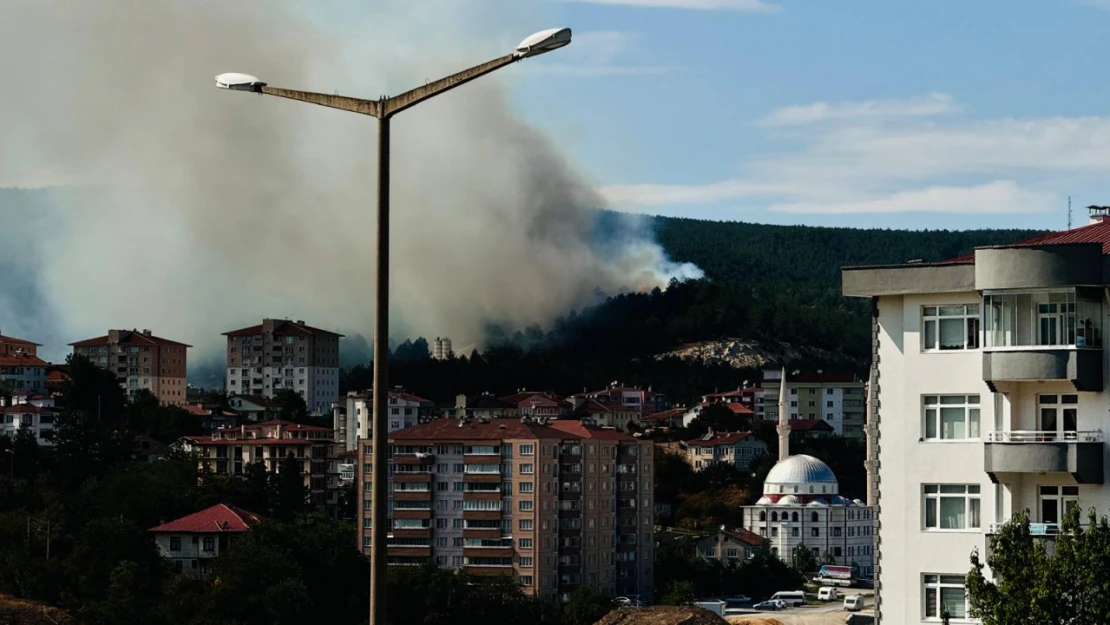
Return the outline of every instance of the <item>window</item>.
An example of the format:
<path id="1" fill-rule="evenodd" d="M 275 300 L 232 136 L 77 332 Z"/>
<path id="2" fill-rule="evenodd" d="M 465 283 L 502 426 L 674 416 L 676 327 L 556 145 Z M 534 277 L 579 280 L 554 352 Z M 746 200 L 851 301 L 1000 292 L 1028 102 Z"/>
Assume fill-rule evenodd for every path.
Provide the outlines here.
<path id="1" fill-rule="evenodd" d="M 980 485 L 924 485 L 924 506 L 925 526 L 926 530 L 963 530 L 980 528 Z"/>
<path id="2" fill-rule="evenodd" d="M 1078 507 L 1078 486 L 1039 486 L 1038 494 L 1040 522 L 1047 524 L 1060 524 L 1064 516 L 1073 508 Z"/>
<path id="3" fill-rule="evenodd" d="M 533 509 L 533 502 L 528 500 L 522 500 L 518 502 L 519 506 L 519 511 L 523 512 L 532 511 Z"/>
<path id="4" fill-rule="evenodd" d="M 521 444 L 520 447 L 520 455 L 534 455 L 534 444 Z"/>
<path id="5" fill-rule="evenodd" d="M 946 606 L 949 616 L 954 619 L 965 619 L 968 615 L 968 608 L 963 575 L 925 574 L 923 580 L 924 602 L 924 618 L 929 619 L 940 619 L 942 611 L 941 606 Z"/>
<path id="6" fill-rule="evenodd" d="M 1078 435 L 1077 413 L 1078 403 L 1078 396 L 1073 394 L 1069 395 L 1053 395 L 1043 394 L 1038 396 L 1038 426 L 1037 440 L 1076 440 Z"/>
<path id="7" fill-rule="evenodd" d="M 927 351 L 934 350 L 954 350 L 977 349 L 979 345 L 979 304 L 962 304 L 947 306 L 927 306 L 923 308 L 923 349 Z"/>
<path id="8" fill-rule="evenodd" d="M 533 538 L 521 538 L 518 542 L 520 549 L 533 549 Z"/>
<path id="9" fill-rule="evenodd" d="M 215 537 L 211 536 L 204 536 L 203 539 L 203 543 L 202 547 L 204 552 L 211 552 L 215 551 Z"/>
<path id="10" fill-rule="evenodd" d="M 529 519 L 520 519 L 518 523 L 519 530 L 531 530 L 534 528 L 534 524 L 533 520 Z"/>
<path id="11" fill-rule="evenodd" d="M 181 551 L 181 538 L 177 536 L 170 537 L 170 552 L 177 552 Z"/>
<path id="12" fill-rule="evenodd" d="M 533 557 L 520 557 L 519 561 L 520 567 L 533 567 Z"/>
<path id="13" fill-rule="evenodd" d="M 811 530 L 811 537 L 819 537 L 820 535 L 820 529 L 817 527 L 812 527 Z"/>
<path id="14" fill-rule="evenodd" d="M 985 345 L 989 347 L 1010 347 L 1044 345 L 1091 347 L 1101 347 L 1101 291 L 1071 288 L 1052 291 L 1041 291 L 1026 293 L 984 293 L 984 308 L 987 314 L 984 324 Z"/>
<path id="15" fill-rule="evenodd" d="M 519 482 L 519 493 L 533 493 L 533 482 Z"/>
<path id="16" fill-rule="evenodd" d="M 519 579 L 522 586 L 531 586 L 533 582 L 533 577 L 530 575 L 521 575 Z"/>
<path id="17" fill-rule="evenodd" d="M 923 398 L 924 408 L 924 440 L 961 440 L 978 439 L 980 435 L 980 424 L 979 395 L 928 395 Z"/>
<path id="18" fill-rule="evenodd" d="M 520 474 L 534 474 L 534 464 L 520 464 Z"/>

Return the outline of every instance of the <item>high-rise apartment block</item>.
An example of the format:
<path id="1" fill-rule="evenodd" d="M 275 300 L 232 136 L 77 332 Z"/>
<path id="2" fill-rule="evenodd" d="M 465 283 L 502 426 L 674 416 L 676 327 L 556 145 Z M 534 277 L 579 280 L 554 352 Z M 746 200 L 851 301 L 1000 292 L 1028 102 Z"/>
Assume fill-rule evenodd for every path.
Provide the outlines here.
<path id="1" fill-rule="evenodd" d="M 443 337 L 435 337 L 432 348 L 432 358 L 438 360 L 446 360 L 453 354 L 451 338 Z"/>
<path id="2" fill-rule="evenodd" d="M 879 526 L 876 559 L 879 619 L 884 623 L 939 621 L 944 604 L 955 623 L 969 618 L 963 582 L 973 548 L 986 555 L 989 535 L 1019 512 L 1029 509 L 1038 539 L 1052 541 L 1064 514 L 1072 508 L 1105 510 L 1110 504 L 1110 488 L 1106 487 L 1107 375 L 1107 351 L 1102 332 L 1107 323 L 1107 290 L 1110 279 L 1110 209 L 1093 208 L 1092 225 L 1008 245 L 977 248 L 972 254 L 942 262 L 847 268 L 842 272 L 844 294 L 872 299 L 872 367 L 869 396 L 871 495 L 877 500 Z"/>
<path id="3" fill-rule="evenodd" d="M 828 423 L 837 435 L 862 441 L 864 437 L 864 382 L 855 373 L 819 371 L 812 372 L 794 372 L 789 375 L 789 419 L 822 420 Z M 781 383 L 781 373 L 776 370 L 764 371 L 763 391 L 766 397 L 777 397 Z M 770 402 L 764 406 L 764 419 L 778 421 L 778 408 L 776 404 Z"/>
<path id="4" fill-rule="evenodd" d="M 94 364 L 114 373 L 130 397 L 140 390 L 147 390 L 166 405 L 183 405 L 186 401 L 186 388 L 187 350 L 189 345 L 155 336 L 148 330 L 111 330 L 104 336 L 71 343 L 75 355 L 85 356 Z"/>
<path id="5" fill-rule="evenodd" d="M 40 345 L 30 341 L 0 334 L 0 382 L 5 382 L 13 391 L 22 392 L 42 393 L 46 392 L 46 368 L 49 364 L 37 356 L 37 349 Z"/>
<path id="6" fill-rule="evenodd" d="M 283 389 L 295 391 L 304 399 L 311 414 L 322 415 L 331 413 L 332 404 L 339 399 L 339 340 L 343 335 L 309 326 L 299 320 L 264 319 L 261 324 L 224 333 L 227 338 L 227 371 L 226 388 L 229 395 L 253 395 L 272 398 Z"/>
<path id="7" fill-rule="evenodd" d="M 388 559 L 392 565 L 415 565 L 431 561 L 443 567 L 464 568 L 472 574 L 513 576 L 528 594 L 563 597 L 582 585 L 596 586 L 609 594 L 651 600 L 653 581 L 653 456 L 651 443 L 609 430 L 596 429 L 573 420 L 441 419 L 390 433 L 390 499 Z M 363 474 L 363 547 L 371 547 L 370 474 Z M 370 442 L 363 444 L 363 467 L 371 467 Z"/>
<path id="8" fill-rule="evenodd" d="M 346 396 L 333 404 L 333 427 L 335 434 L 335 439 L 345 451 L 357 450 L 357 440 L 367 440 L 372 429 L 373 390 L 363 392 L 349 391 Z M 413 426 L 433 418 L 435 405 L 432 401 L 405 391 L 399 387 L 388 392 L 387 425 L 389 432 Z"/>

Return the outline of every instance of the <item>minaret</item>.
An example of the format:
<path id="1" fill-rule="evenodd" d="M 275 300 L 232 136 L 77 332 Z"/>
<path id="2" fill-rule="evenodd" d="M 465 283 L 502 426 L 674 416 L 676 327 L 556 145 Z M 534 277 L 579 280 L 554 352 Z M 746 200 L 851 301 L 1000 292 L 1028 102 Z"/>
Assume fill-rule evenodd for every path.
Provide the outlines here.
<path id="1" fill-rule="evenodd" d="M 789 457 L 789 438 L 790 434 L 789 415 L 789 408 L 787 398 L 787 376 L 785 366 L 781 373 L 779 400 L 778 405 L 779 415 L 777 429 L 779 440 L 779 450 L 778 450 L 779 462 Z"/>
<path id="2" fill-rule="evenodd" d="M 865 406 L 866 404 L 864 431 L 866 447 L 865 463 L 866 479 L 866 502 L 868 506 L 875 506 L 874 493 L 874 460 L 872 456 L 873 450 L 873 398 L 871 394 L 872 387 L 869 380 L 865 386 Z"/>

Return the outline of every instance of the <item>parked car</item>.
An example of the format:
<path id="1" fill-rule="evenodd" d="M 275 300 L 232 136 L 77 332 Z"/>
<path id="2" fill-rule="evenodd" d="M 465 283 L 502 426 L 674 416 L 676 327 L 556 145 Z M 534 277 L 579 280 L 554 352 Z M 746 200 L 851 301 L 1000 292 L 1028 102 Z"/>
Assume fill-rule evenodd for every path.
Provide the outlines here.
<path id="1" fill-rule="evenodd" d="M 786 608 L 785 603 L 779 600 L 770 600 L 762 602 L 753 605 L 753 609 L 760 611 L 776 611 Z"/>
<path id="2" fill-rule="evenodd" d="M 752 602 L 752 600 L 750 597 L 743 595 L 736 595 L 736 596 L 725 598 L 724 600 L 727 604 L 731 605 L 744 604 L 748 604 Z"/>
<path id="3" fill-rule="evenodd" d="M 843 603 L 843 609 L 852 612 L 860 611 L 864 606 L 864 601 L 863 596 L 857 595 L 846 596 Z"/>
<path id="4" fill-rule="evenodd" d="M 868 615 L 857 613 L 852 613 L 846 616 L 845 623 L 848 625 L 874 625 L 875 619 L 873 615 Z"/>
<path id="5" fill-rule="evenodd" d="M 820 601 L 836 601 L 840 596 L 837 588 L 833 587 L 823 587 L 818 590 L 817 599 Z"/>
<path id="6" fill-rule="evenodd" d="M 632 600 L 627 597 L 619 596 L 614 599 L 620 606 L 625 607 L 630 607 L 632 604 Z"/>

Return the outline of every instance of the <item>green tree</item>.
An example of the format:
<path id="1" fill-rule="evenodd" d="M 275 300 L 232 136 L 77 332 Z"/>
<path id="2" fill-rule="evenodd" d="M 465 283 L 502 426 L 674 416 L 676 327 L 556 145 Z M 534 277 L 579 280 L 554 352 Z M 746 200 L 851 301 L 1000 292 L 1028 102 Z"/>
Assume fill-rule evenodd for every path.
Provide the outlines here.
<path id="1" fill-rule="evenodd" d="M 807 576 L 816 572 L 820 567 L 820 563 L 817 557 L 810 548 L 803 543 L 799 543 L 792 552 L 792 567 L 801 574 Z"/>
<path id="2" fill-rule="evenodd" d="M 285 420 L 293 422 L 302 422 L 306 420 L 308 413 L 308 409 L 305 400 L 300 394 L 293 390 L 283 388 L 275 393 L 274 400 L 280 407 L 279 418 Z"/>
<path id="3" fill-rule="evenodd" d="M 63 390 L 64 404 L 67 412 L 81 412 L 108 423 L 117 423 L 125 412 L 127 398 L 114 373 L 96 366 L 86 357 L 79 355 L 71 355 L 67 358 L 70 379 L 66 383 Z"/>
<path id="4" fill-rule="evenodd" d="M 578 587 L 570 596 L 569 600 L 563 607 L 561 625 L 593 625 L 617 606 L 615 600 L 594 586 L 584 585 Z"/>
<path id="5" fill-rule="evenodd" d="M 33 427 L 25 423 L 20 428 L 12 441 L 10 462 L 14 464 L 10 467 L 2 467 L 12 471 L 17 478 L 32 479 L 37 476 L 41 461 L 42 452 Z"/>
<path id="6" fill-rule="evenodd" d="M 308 490 L 305 485 L 301 466 L 306 459 L 288 455 L 279 464 L 278 472 L 271 476 L 271 487 L 274 499 L 271 508 L 271 513 L 275 519 L 286 520 L 292 519 L 307 510 Z"/>
<path id="7" fill-rule="evenodd" d="M 971 616 L 982 620 L 985 625 L 1019 625 L 1047 623 L 1110 623 L 1110 596 L 1103 590 L 1110 587 L 1110 573 L 1105 565 L 1110 556 L 1110 526 L 1106 517 L 1098 518 L 1093 508 L 1089 511 L 1087 527 L 1079 526 L 1079 509 L 1073 508 L 1065 516 L 1060 533 L 1051 540 L 1031 534 L 1028 512 L 1017 515 L 990 538 L 990 554 L 984 563 L 976 551 L 971 556 L 971 569 L 965 580 Z M 962 607 L 948 606 L 953 618 L 962 617 Z M 993 579 L 988 580 L 983 573 L 988 565 Z"/>
<path id="8" fill-rule="evenodd" d="M 667 605 L 686 605 L 692 603 L 696 598 L 694 582 L 689 580 L 679 580 L 671 583 L 666 592 L 660 600 L 660 603 Z"/>

